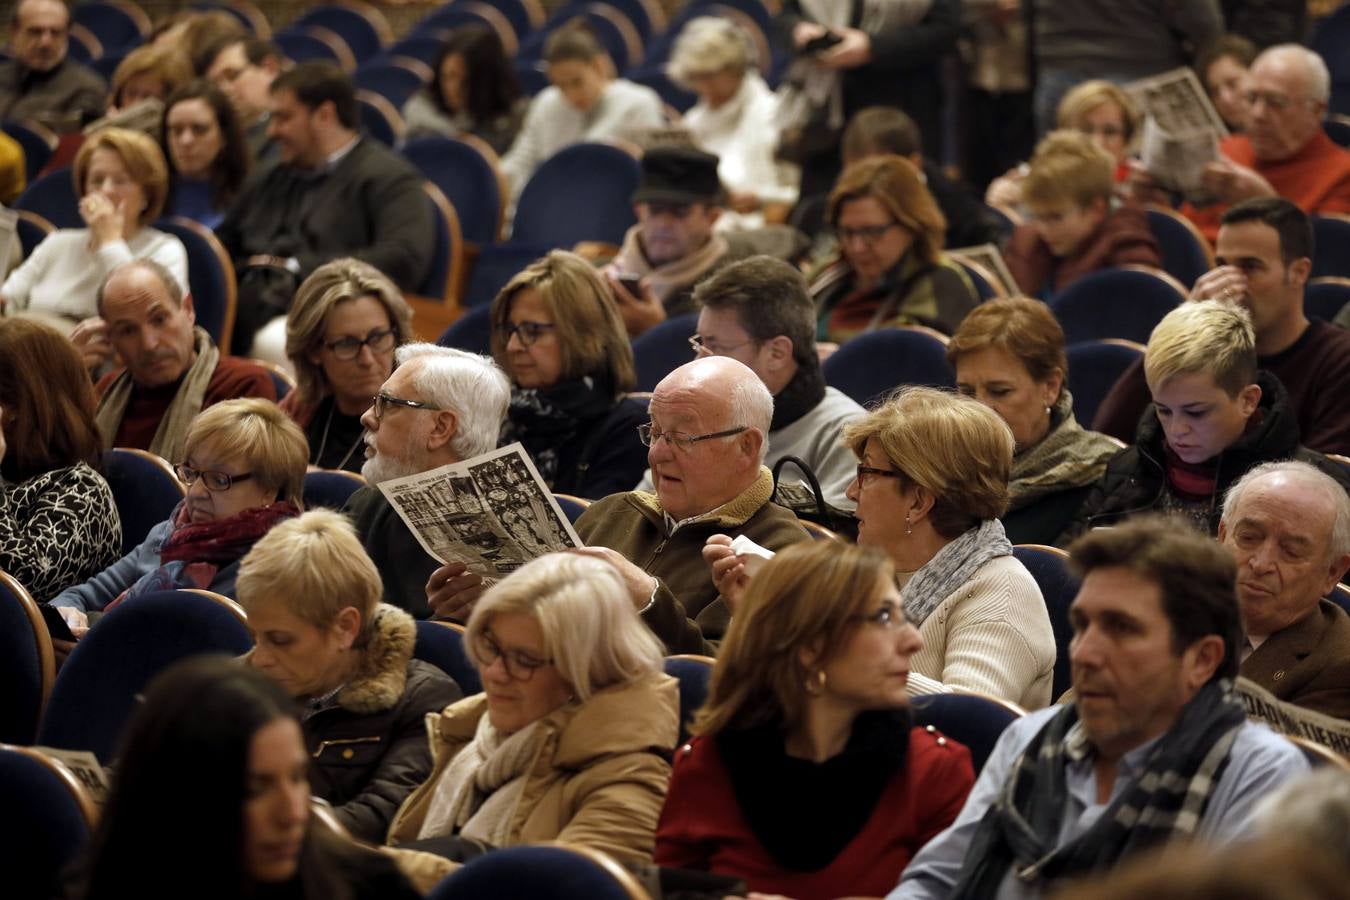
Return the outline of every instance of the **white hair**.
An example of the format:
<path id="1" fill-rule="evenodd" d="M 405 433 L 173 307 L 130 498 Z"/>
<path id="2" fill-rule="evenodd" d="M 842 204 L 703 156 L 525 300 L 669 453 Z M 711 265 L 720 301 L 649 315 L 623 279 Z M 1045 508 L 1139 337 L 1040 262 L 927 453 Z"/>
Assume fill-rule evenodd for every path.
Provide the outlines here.
<path id="1" fill-rule="evenodd" d="M 762 465 L 768 448 L 768 436 L 773 416 L 774 404 L 773 397 L 767 387 L 753 371 L 746 367 L 743 372 L 737 371 L 728 393 L 729 410 L 732 421 L 730 427 L 745 426 L 759 430 L 763 438 L 760 443 L 759 461 Z"/>
<path id="2" fill-rule="evenodd" d="M 399 367 L 414 359 L 421 360 L 409 379 L 422 401 L 453 412 L 458 416 L 458 426 L 448 448 L 461 460 L 485 453 L 496 447 L 510 397 L 510 382 L 506 375 L 490 357 L 427 343 L 408 343 L 397 348 L 395 359 Z"/>
<path id="3" fill-rule="evenodd" d="M 1333 521 L 1328 548 L 1331 558 L 1336 559 L 1350 553 L 1350 496 L 1336 479 L 1307 462 L 1291 460 L 1264 463 L 1249 469 L 1228 491 L 1224 499 L 1221 520 L 1226 526 L 1230 526 L 1247 488 L 1254 482 L 1268 475 L 1281 474 L 1300 481 L 1316 494 L 1329 497 L 1334 507 Z"/>
<path id="4" fill-rule="evenodd" d="M 1262 58 L 1272 55 L 1283 57 L 1303 68 L 1308 84 L 1309 98 L 1322 103 L 1328 102 L 1330 98 L 1330 74 L 1326 63 L 1319 54 L 1302 45 L 1293 43 L 1285 43 L 1272 46 L 1263 51 L 1253 65 L 1259 64 Z"/>
<path id="5" fill-rule="evenodd" d="M 1291 839 L 1305 845 L 1312 845 L 1343 859 L 1350 853 L 1350 774 L 1334 766 L 1324 766 L 1285 783 L 1265 796 L 1251 813 L 1252 836 L 1265 839 Z"/>
<path id="6" fill-rule="evenodd" d="M 728 20 L 706 16 L 691 19 L 681 31 L 672 50 L 666 69 L 668 76 L 678 85 L 688 88 L 690 79 L 699 75 L 712 74 L 730 69 L 743 72 L 752 67 L 757 55 L 749 37 L 739 26 Z"/>

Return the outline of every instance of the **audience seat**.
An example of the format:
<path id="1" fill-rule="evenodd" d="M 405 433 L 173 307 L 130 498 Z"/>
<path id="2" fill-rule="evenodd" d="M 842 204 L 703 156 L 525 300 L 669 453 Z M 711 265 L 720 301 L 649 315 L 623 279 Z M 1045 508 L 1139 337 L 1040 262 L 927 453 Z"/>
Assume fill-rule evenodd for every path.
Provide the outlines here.
<path id="1" fill-rule="evenodd" d="M 568 521 L 574 524 L 581 515 L 592 502 L 588 499 L 564 493 L 554 493 L 553 496 Z"/>
<path id="2" fill-rule="evenodd" d="M 1190 220 L 1169 209 L 1151 206 L 1146 211 L 1149 227 L 1158 243 L 1161 259 L 1161 268 L 1189 289 L 1199 277 L 1214 267 L 1214 256 L 1208 242 Z"/>
<path id="3" fill-rule="evenodd" d="M 449 347 L 482 354 L 490 354 L 491 324 L 491 307 L 487 303 L 469 309 L 455 322 L 447 328 L 437 341 L 440 346 Z"/>
<path id="4" fill-rule="evenodd" d="M 20 583 L 6 572 L 0 570 L 0 744 L 31 744 L 35 736 L 43 707 L 50 692 L 55 675 L 54 653 L 50 635 L 38 605 Z"/>
<path id="5" fill-rule="evenodd" d="M 973 259 L 961 253 L 953 251 L 946 251 L 945 255 L 950 259 L 960 265 L 972 281 L 981 302 L 996 299 L 1006 298 L 1009 294 L 997 276 L 986 267 Z"/>
<path id="6" fill-rule="evenodd" d="M 1319 23 L 1313 33 L 1309 46 L 1323 58 L 1327 65 L 1331 78 L 1331 92 L 1329 112 L 1336 114 L 1350 114 L 1350 5 L 1340 4 L 1333 12 Z"/>
<path id="7" fill-rule="evenodd" d="M 151 593 L 125 601 L 99 619 L 78 643 L 58 673 L 38 735 L 40 745 L 92 751 L 105 766 L 112 758 L 123 726 L 141 693 L 153 676 L 180 658 L 202 653 L 223 653 L 238 657 L 253 647 L 243 610 L 231 600 L 208 591 L 178 590 Z"/>
<path id="8" fill-rule="evenodd" d="M 947 338 L 934 330 L 917 326 L 891 327 L 861 334 L 843 343 L 824 363 L 822 368 L 826 382 L 865 406 L 881 399 L 892 390 L 902 385 L 922 385 L 946 388 L 954 387 L 955 376 L 946 359 Z"/>
<path id="9" fill-rule="evenodd" d="M 418 22 L 414 30 L 415 34 L 452 30 L 468 25 L 479 25 L 489 28 L 497 34 L 507 57 L 514 57 L 519 50 L 521 33 L 504 10 L 501 0 L 491 4 L 482 0 L 457 0 L 439 8 Z"/>
<path id="10" fill-rule="evenodd" d="M 680 743 L 687 741 L 690 735 L 689 727 L 692 723 L 695 715 L 706 701 L 715 661 L 712 657 L 694 654 L 681 654 L 666 657 L 663 666 L 666 674 L 677 679 L 679 684 L 680 728 Z"/>
<path id="11" fill-rule="evenodd" d="M 55 230 L 55 226 L 40 215 L 28 210 L 17 210 L 19 217 L 17 224 L 17 233 L 23 257 L 27 258 L 33 251 L 39 243 Z"/>
<path id="12" fill-rule="evenodd" d="M 318 5 L 305 12 L 292 23 L 292 28 L 316 26 L 326 28 L 339 36 L 347 45 L 357 63 L 362 63 L 377 55 L 384 46 L 392 41 L 392 31 L 382 12 L 376 7 L 363 2 L 344 0 L 344 2 Z"/>
<path id="13" fill-rule="evenodd" d="M 153 28 L 149 17 L 137 4 L 124 0 L 88 0 L 71 6 L 71 21 L 85 27 L 98 36 L 106 52 L 112 50 L 133 48 L 142 44 Z"/>
<path id="14" fill-rule="evenodd" d="M 357 89 L 356 94 L 360 123 L 363 130 L 372 138 L 391 148 L 396 148 L 401 144 L 404 131 L 404 123 L 399 109 L 381 94 L 369 90 Z"/>
<path id="15" fill-rule="evenodd" d="M 537 60 L 517 58 L 512 65 L 522 92 L 526 97 L 533 97 L 551 85 L 542 64 Z"/>
<path id="16" fill-rule="evenodd" d="M 204 328 L 220 348 L 228 349 L 231 343 L 237 303 L 237 289 L 235 271 L 231 258 L 212 230 L 187 217 L 177 216 L 156 221 L 154 227 L 175 236 L 183 243 L 188 256 L 189 288 L 192 295 L 197 324 Z"/>
<path id="17" fill-rule="evenodd" d="M 500 159 L 489 145 L 471 134 L 454 137 L 424 137 L 409 141 L 402 147 L 401 154 L 430 181 L 435 184 L 453 205 L 458 216 L 464 240 L 477 245 L 494 244 L 501 238 L 508 192 L 506 179 L 500 168 Z"/>
<path id="18" fill-rule="evenodd" d="M 577 0 L 559 6 L 553 13 L 544 27 L 522 40 L 518 54 L 519 59 L 541 59 L 544 44 L 552 32 L 577 18 L 583 20 L 612 59 L 616 72 L 623 73 L 642 61 L 644 42 L 640 32 L 624 12 L 612 4 L 582 0 Z"/>
<path id="19" fill-rule="evenodd" d="M 91 837 L 97 818 L 97 810 L 90 795 L 69 768 L 39 750 L 25 747 L 0 746 L 0 795 L 3 799 L 3 812 L 0 816 L 0 865 L 4 872 L 4 895 L 15 900 L 68 896 L 62 888 L 62 872 L 76 857 Z"/>
<path id="20" fill-rule="evenodd" d="M 1070 573 L 1067 566 L 1068 556 L 1064 550 L 1044 545 L 1026 544 L 1014 546 L 1014 555 L 1028 570 L 1036 582 L 1045 602 L 1056 644 L 1056 656 L 1051 693 L 1052 699 L 1058 699 L 1071 685 L 1069 647 L 1072 637 L 1072 629 L 1069 623 L 1069 608 L 1078 590 L 1078 582 Z"/>
<path id="21" fill-rule="evenodd" d="M 642 391 L 652 391 L 663 378 L 676 368 L 692 360 L 695 356 L 688 340 L 696 333 L 698 314 L 688 313 L 668 319 L 635 338 L 632 345 L 637 377 L 637 390 Z"/>
<path id="22" fill-rule="evenodd" d="M 444 43 L 452 33 L 447 29 L 430 28 L 422 32 L 413 32 L 390 46 L 380 58 L 403 57 L 416 60 L 433 69 Z"/>
<path id="23" fill-rule="evenodd" d="M 1310 319 L 1332 321 L 1350 299 L 1350 277 L 1325 276 L 1311 279 L 1305 288 L 1304 297 L 1304 314 Z"/>
<path id="24" fill-rule="evenodd" d="M 104 452 L 102 472 L 111 488 L 121 521 L 123 533 L 122 554 L 127 555 L 142 542 L 154 526 L 166 520 L 174 508 L 185 496 L 186 490 L 167 461 L 147 451 L 133 448 L 114 448 Z"/>
<path id="25" fill-rule="evenodd" d="M 668 24 L 667 16 L 658 0 L 599 0 L 594 5 L 608 6 L 617 10 L 625 16 L 637 32 L 643 44 L 650 42 L 654 35 L 662 34 L 667 30 Z"/>
<path id="26" fill-rule="evenodd" d="M 73 60 L 86 66 L 90 66 L 104 55 L 103 45 L 93 31 L 73 21 L 68 28 L 68 36 L 67 55 Z"/>
<path id="27" fill-rule="evenodd" d="M 1300 751 L 1312 769 L 1328 766 L 1338 769 L 1346 773 L 1350 773 L 1350 760 L 1344 756 L 1327 746 L 1304 737 L 1291 735 L 1285 735 Z"/>
<path id="28" fill-rule="evenodd" d="M 1314 234 L 1314 247 L 1313 262 L 1310 278 L 1329 276 L 1350 277 L 1350 215 L 1316 215 L 1311 217 Z"/>
<path id="29" fill-rule="evenodd" d="M 1068 344 L 1105 338 L 1120 338 L 1146 344 L 1152 330 L 1165 315 L 1185 300 L 1186 290 L 1180 283 L 1162 271 L 1140 266 L 1098 270 L 1075 281 L 1052 298 L 1049 305 L 1062 327 Z"/>
<path id="30" fill-rule="evenodd" d="M 467 276 L 465 288 L 460 299 L 460 305 L 471 310 L 477 307 L 489 305 L 501 289 L 521 270 L 553 249 L 550 245 L 532 242 L 513 241 L 494 245 L 480 247 Z"/>
<path id="31" fill-rule="evenodd" d="M 1339 606 L 1350 615 L 1350 588 L 1343 584 L 1337 583 L 1333 588 L 1326 598 Z"/>
<path id="32" fill-rule="evenodd" d="M 63 167 L 50 172 L 29 183 L 26 189 L 14 203 L 14 209 L 28 210 L 41 216 L 57 228 L 82 228 L 85 224 L 79 212 L 77 195 L 74 186 L 71 167 Z"/>
<path id="33" fill-rule="evenodd" d="M 253 364 L 266 370 L 271 378 L 278 403 L 297 387 L 296 379 L 289 370 L 282 365 L 274 361 L 256 357 L 252 357 L 247 360 Z"/>
<path id="34" fill-rule="evenodd" d="M 481 900 L 485 898 L 510 898 L 518 900 L 651 900 L 650 896 L 629 871 L 602 852 L 581 846 L 557 842 L 548 844 L 505 847 L 476 857 L 453 872 L 436 885 L 427 896 L 427 900 Z"/>
<path id="35" fill-rule="evenodd" d="M 250 0 L 195 0 L 191 4 L 191 9 L 207 11 L 220 10 L 228 13 L 238 20 L 241 25 L 255 36 L 267 40 L 272 38 L 272 30 L 266 17 L 258 7 Z"/>
<path id="36" fill-rule="evenodd" d="M 911 699 L 914 725 L 930 728 L 962 744 L 970 751 L 973 766 L 977 775 L 991 754 L 998 739 L 1006 727 L 1025 713 L 1016 705 L 992 696 L 976 692 L 949 692 L 915 697 Z"/>
<path id="37" fill-rule="evenodd" d="M 44 167 L 57 147 L 59 139 L 55 134 L 39 123 L 28 121 L 5 121 L 0 128 L 21 146 L 25 157 L 26 183 L 32 183 Z"/>
<path id="38" fill-rule="evenodd" d="M 357 69 L 353 76 L 353 81 L 356 88 L 382 96 L 397 109 L 401 109 L 410 98 L 427 84 L 432 75 L 430 67 L 411 57 L 383 57 L 365 63 Z"/>
<path id="39" fill-rule="evenodd" d="M 318 60 L 336 64 L 345 72 L 352 73 L 356 66 L 356 59 L 351 49 L 340 35 L 328 28 L 320 26 L 293 26 L 273 35 L 272 41 L 288 59 L 295 63 Z"/>
<path id="40" fill-rule="evenodd" d="M 464 644 L 465 627 L 457 623 L 438 620 L 422 620 L 416 622 L 416 638 L 413 657 L 438 667 L 455 681 L 466 696 L 482 692 L 483 688 L 477 668 L 469 659 Z"/>
<path id="41" fill-rule="evenodd" d="M 341 510 L 354 492 L 367 484 L 365 478 L 359 474 L 343 470 L 321 469 L 313 469 L 305 474 L 303 486 L 303 502 L 306 510 L 312 510 L 320 507 Z"/>
<path id="42" fill-rule="evenodd" d="M 1343 148 L 1350 148 L 1350 116 L 1338 114 L 1330 114 L 1323 123 L 1323 130 L 1332 141 Z"/>
<path id="43" fill-rule="evenodd" d="M 986 210 L 1000 226 L 1001 244 L 1005 244 L 1014 232 L 1024 221 L 1021 215 L 1013 207 L 991 204 L 985 204 Z"/>
<path id="44" fill-rule="evenodd" d="M 565 147 L 540 165 L 521 191 L 514 220 L 513 240 L 569 248 L 582 241 L 597 241 L 620 245 L 629 227 L 637 223 L 630 198 L 638 184 L 640 173 L 639 161 L 626 150 L 613 144 L 585 142 Z"/>
<path id="45" fill-rule="evenodd" d="M 420 296 L 447 303 L 462 292 L 464 245 L 457 210 L 434 183 L 427 181 L 422 184 L 432 210 L 432 219 L 435 231 L 433 238 L 434 250 L 430 266 L 416 293 Z"/>
<path id="46" fill-rule="evenodd" d="M 1144 347 L 1138 343 L 1117 339 L 1103 339 L 1071 344 L 1066 349 L 1068 368 L 1067 387 L 1072 396 L 1075 419 L 1085 428 L 1090 428 L 1099 407 L 1119 378 L 1143 353 Z"/>
<path id="47" fill-rule="evenodd" d="M 651 66 L 629 73 L 626 77 L 633 82 L 650 88 L 656 92 L 667 106 L 682 114 L 688 112 L 698 101 L 697 95 L 677 85 L 660 66 Z"/>
<path id="48" fill-rule="evenodd" d="M 105 81 L 110 83 L 116 70 L 125 59 L 130 50 L 117 50 L 105 54 L 88 63 L 88 67 L 103 77 Z"/>

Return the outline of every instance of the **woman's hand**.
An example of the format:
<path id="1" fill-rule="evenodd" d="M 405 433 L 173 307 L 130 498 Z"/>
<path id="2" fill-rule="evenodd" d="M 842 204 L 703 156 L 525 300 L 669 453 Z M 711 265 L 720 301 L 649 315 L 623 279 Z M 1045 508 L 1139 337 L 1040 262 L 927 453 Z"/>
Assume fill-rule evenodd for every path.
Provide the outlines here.
<path id="1" fill-rule="evenodd" d="M 91 193 L 84 196 L 79 202 L 80 213 L 92 236 L 93 248 L 97 249 L 108 243 L 124 238 L 125 219 L 124 200 L 115 203 L 103 194 Z"/>
<path id="2" fill-rule="evenodd" d="M 55 607 L 57 611 L 66 622 L 72 633 L 77 640 L 83 637 L 90 630 L 87 615 L 83 612 L 77 609 L 66 607 Z"/>
<path id="3" fill-rule="evenodd" d="M 466 564 L 453 562 L 436 569 L 430 576 L 425 587 L 427 601 L 434 619 L 467 620 L 473 609 L 473 605 L 481 596 L 485 589 L 484 579 L 479 575 L 468 572 Z"/>
<path id="4" fill-rule="evenodd" d="M 826 33 L 827 29 L 819 23 L 808 21 L 800 21 L 794 26 L 792 37 L 794 48 L 799 50 L 812 40 L 822 36 Z"/>
<path id="5" fill-rule="evenodd" d="M 841 41 L 817 55 L 817 61 L 824 68 L 839 70 L 853 69 L 868 64 L 871 60 L 871 51 L 870 36 L 865 32 L 854 28 L 842 27 L 834 30 L 841 37 Z"/>
<path id="6" fill-rule="evenodd" d="M 74 328 L 70 335 L 70 339 L 80 353 L 87 369 L 94 371 L 113 357 L 114 349 L 108 338 L 107 322 L 100 317 L 94 316 L 83 320 Z"/>

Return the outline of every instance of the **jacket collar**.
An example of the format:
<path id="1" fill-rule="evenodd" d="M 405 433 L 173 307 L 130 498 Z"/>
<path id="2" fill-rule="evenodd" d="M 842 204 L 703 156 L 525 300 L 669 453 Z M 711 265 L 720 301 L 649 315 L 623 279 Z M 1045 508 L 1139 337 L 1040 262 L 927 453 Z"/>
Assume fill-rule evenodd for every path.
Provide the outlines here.
<path id="1" fill-rule="evenodd" d="M 708 512 L 687 519 L 680 523 L 681 527 L 693 524 L 710 525 L 727 528 L 738 528 L 751 518 L 771 499 L 774 489 L 772 473 L 762 465 L 755 480 L 740 494 L 726 503 Z M 642 491 L 631 491 L 626 496 L 627 501 L 634 506 L 647 518 L 666 532 L 666 515 L 656 494 Z"/>
<path id="2" fill-rule="evenodd" d="M 385 711 L 394 707 L 403 695 L 407 679 L 407 668 L 413 652 L 416 636 L 414 620 L 407 612 L 388 604 L 379 603 L 372 620 L 371 635 L 361 654 L 361 662 L 354 677 L 340 690 L 336 699 L 339 706 L 355 714 L 367 715 Z"/>

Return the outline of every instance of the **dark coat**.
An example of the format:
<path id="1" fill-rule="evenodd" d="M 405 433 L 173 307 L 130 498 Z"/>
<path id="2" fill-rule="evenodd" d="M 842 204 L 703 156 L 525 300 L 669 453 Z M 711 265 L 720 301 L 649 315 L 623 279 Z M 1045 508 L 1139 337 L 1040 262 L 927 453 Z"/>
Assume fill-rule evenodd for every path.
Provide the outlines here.
<path id="1" fill-rule="evenodd" d="M 350 496 L 343 510 L 352 520 L 364 548 L 380 572 L 384 590 L 383 602 L 405 610 L 417 619 L 430 618 L 431 611 L 427 603 L 425 586 L 431 574 L 442 565 L 427 553 L 377 486 L 369 485 L 359 489 Z"/>
<path id="2" fill-rule="evenodd" d="M 645 404 L 636 399 L 625 398 L 620 400 L 599 419 L 580 423 L 575 438 L 558 448 L 558 468 L 552 487 L 553 491 L 595 500 L 622 491 L 628 490 L 641 481 L 647 466 L 647 449 L 640 441 L 636 429 L 649 419 Z"/>
<path id="3" fill-rule="evenodd" d="M 1087 485 L 1050 493 L 1015 510 L 1009 510 L 1001 519 L 1008 540 L 1014 544 L 1053 544 L 1057 537 L 1074 523 L 1083 504 L 1095 485 Z"/>
<path id="4" fill-rule="evenodd" d="M 1268 637 L 1241 665 L 1240 674 L 1275 695 L 1279 700 L 1334 717 L 1350 720 L 1350 615 L 1330 601 L 1322 599 L 1311 613 L 1303 619 Z"/>
<path id="5" fill-rule="evenodd" d="M 1113 524 L 1131 515 L 1156 509 L 1163 499 L 1166 482 L 1164 463 L 1164 434 L 1151 405 L 1141 419 L 1134 444 L 1111 460 L 1103 477 L 1093 488 L 1073 524 L 1059 539 L 1061 546 L 1089 528 Z M 1350 491 L 1350 480 L 1339 466 L 1322 455 L 1300 445 L 1297 418 L 1287 403 L 1284 388 L 1274 376 L 1261 370 L 1257 382 L 1262 390 L 1259 412 L 1262 420 L 1219 456 L 1216 486 L 1208 505 L 1208 533 L 1217 534 L 1223 498 L 1229 487 L 1251 468 L 1262 463 L 1290 459 L 1307 462 L 1327 473 Z"/>

